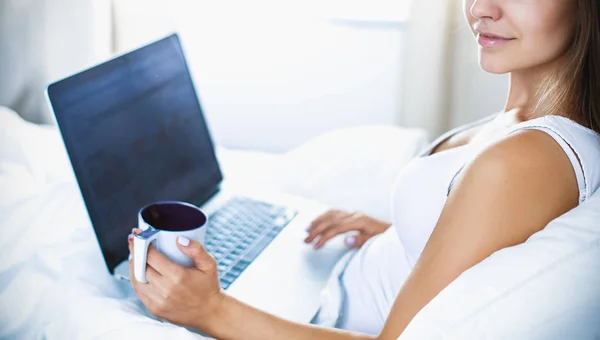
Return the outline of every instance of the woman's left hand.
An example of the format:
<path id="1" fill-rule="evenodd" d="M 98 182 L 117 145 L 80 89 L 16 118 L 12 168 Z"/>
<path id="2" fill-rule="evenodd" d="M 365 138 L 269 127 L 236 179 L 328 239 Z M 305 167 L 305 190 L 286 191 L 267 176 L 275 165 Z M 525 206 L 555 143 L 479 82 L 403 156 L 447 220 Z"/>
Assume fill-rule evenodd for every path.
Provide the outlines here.
<path id="1" fill-rule="evenodd" d="M 208 324 L 210 319 L 216 315 L 221 305 L 225 295 L 220 288 L 216 262 L 200 243 L 179 237 L 177 246 L 184 254 L 193 259 L 195 266 L 191 268 L 186 268 L 171 261 L 151 246 L 148 250 L 146 274 L 148 283 L 140 283 L 135 278 L 133 268 L 133 258 L 129 264 L 131 282 L 134 290 L 142 302 L 152 314 L 176 324 L 199 328 L 204 324 Z M 129 250 L 133 255 L 133 239 L 129 236 Z M 136 234 L 140 231 L 136 230 Z"/>

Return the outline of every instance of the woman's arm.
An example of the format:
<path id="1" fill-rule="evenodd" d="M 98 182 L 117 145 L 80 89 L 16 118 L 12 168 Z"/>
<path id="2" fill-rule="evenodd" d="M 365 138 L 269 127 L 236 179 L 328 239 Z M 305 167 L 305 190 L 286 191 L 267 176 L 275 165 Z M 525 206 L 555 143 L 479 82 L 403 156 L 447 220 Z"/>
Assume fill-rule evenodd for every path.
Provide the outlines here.
<path id="1" fill-rule="evenodd" d="M 290 322 L 258 310 L 230 297 L 226 296 L 223 302 L 220 310 L 210 324 L 202 328 L 207 330 L 213 336 L 218 339 L 228 340 L 241 339 L 255 340 L 275 339 L 298 340 L 316 339 L 325 340 L 370 340 L 375 339 L 375 337 L 311 325 L 306 325 Z"/>
<path id="2" fill-rule="evenodd" d="M 185 239 L 177 245 L 181 251 L 194 260 L 195 268 L 185 268 L 172 262 L 151 246 L 148 251 L 147 284 L 137 282 L 132 274 L 131 278 L 133 287 L 140 299 L 152 314 L 180 325 L 196 328 L 213 337 L 225 340 L 229 339 L 260 340 L 272 339 L 301 340 L 313 339 L 328 340 L 368 340 L 374 337 L 309 325 L 297 324 L 260 311 L 229 296 L 220 289 L 215 260 L 199 243 Z M 133 261 L 130 259 L 130 272 L 133 273 Z M 133 254 L 133 242 L 129 241 L 129 247 Z"/>
<path id="3" fill-rule="evenodd" d="M 534 233 L 544 228 L 548 222 L 576 206 L 578 196 L 576 179 L 570 162 L 560 147 L 545 133 L 537 131 L 524 131 L 516 134 L 490 147 L 465 168 L 456 182 L 436 226 L 415 267 L 399 293 L 382 332 L 376 338 L 361 335 L 289 322 L 257 310 L 225 295 L 219 287 L 215 260 L 199 244 L 192 242 L 186 246 L 179 245 L 180 250 L 195 260 L 196 268 L 183 268 L 169 261 L 154 249 L 149 249 L 147 277 L 149 284 L 141 284 L 132 279 L 133 287 L 140 298 L 153 314 L 178 324 L 195 327 L 219 339 L 258 339 L 262 340 L 277 339 L 333 339 L 365 339 L 396 340 L 416 314 L 453 280 L 466 270 L 500 249 L 521 243 Z"/>
<path id="4" fill-rule="evenodd" d="M 402 333 L 416 314 L 449 284 L 465 271 L 485 259 L 497 250 L 523 243 L 534 233 L 544 228 L 550 221 L 575 207 L 578 202 L 578 188 L 575 174 L 568 158 L 558 144 L 548 135 L 540 131 L 531 130 L 517 133 L 489 147 L 466 167 L 457 178 L 436 226 L 413 270 L 399 292 L 381 335 L 384 338 L 392 338 Z"/>

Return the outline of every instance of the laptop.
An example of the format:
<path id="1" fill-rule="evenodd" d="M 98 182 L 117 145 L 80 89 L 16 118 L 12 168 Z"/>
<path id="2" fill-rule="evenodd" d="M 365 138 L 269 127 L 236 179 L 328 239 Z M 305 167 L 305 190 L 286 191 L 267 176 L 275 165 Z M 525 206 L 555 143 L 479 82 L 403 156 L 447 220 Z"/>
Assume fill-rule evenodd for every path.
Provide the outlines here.
<path id="1" fill-rule="evenodd" d="M 339 237 L 317 253 L 304 243 L 307 225 L 328 208 L 320 204 L 294 196 L 265 190 L 233 187 L 224 179 L 216 156 L 215 149 L 186 61 L 180 38 L 174 34 L 52 84 L 47 87 L 47 95 L 61 133 L 108 271 L 119 279 L 129 279 L 127 234 L 137 225 L 137 211 L 150 202 L 172 200 L 185 201 L 200 207 L 209 217 L 205 246 L 217 261 L 221 285 L 232 296 L 262 310 L 293 321 L 309 322 L 318 309 L 321 291 L 327 282 L 330 271 L 346 249 Z"/>

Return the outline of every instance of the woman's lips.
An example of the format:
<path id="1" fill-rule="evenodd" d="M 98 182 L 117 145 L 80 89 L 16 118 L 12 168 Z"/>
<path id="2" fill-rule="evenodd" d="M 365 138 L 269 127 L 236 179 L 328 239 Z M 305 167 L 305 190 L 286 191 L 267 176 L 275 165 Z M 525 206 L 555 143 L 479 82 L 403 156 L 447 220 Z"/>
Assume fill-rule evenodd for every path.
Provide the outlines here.
<path id="1" fill-rule="evenodd" d="M 504 38 L 495 36 L 487 35 L 479 33 L 478 36 L 478 43 L 483 47 L 495 47 L 503 45 L 508 42 L 515 39 L 509 38 Z"/>

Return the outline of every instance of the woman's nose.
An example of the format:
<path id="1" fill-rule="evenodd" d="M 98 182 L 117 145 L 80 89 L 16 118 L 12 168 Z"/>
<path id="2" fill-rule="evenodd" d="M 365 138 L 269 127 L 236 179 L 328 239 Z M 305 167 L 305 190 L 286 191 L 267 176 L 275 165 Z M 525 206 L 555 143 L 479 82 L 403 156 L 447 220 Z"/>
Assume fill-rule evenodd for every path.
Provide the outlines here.
<path id="1" fill-rule="evenodd" d="M 474 1 L 470 9 L 470 13 L 474 18 L 481 19 L 487 18 L 496 21 L 501 17 L 501 7 L 496 0 L 474 0 Z"/>

